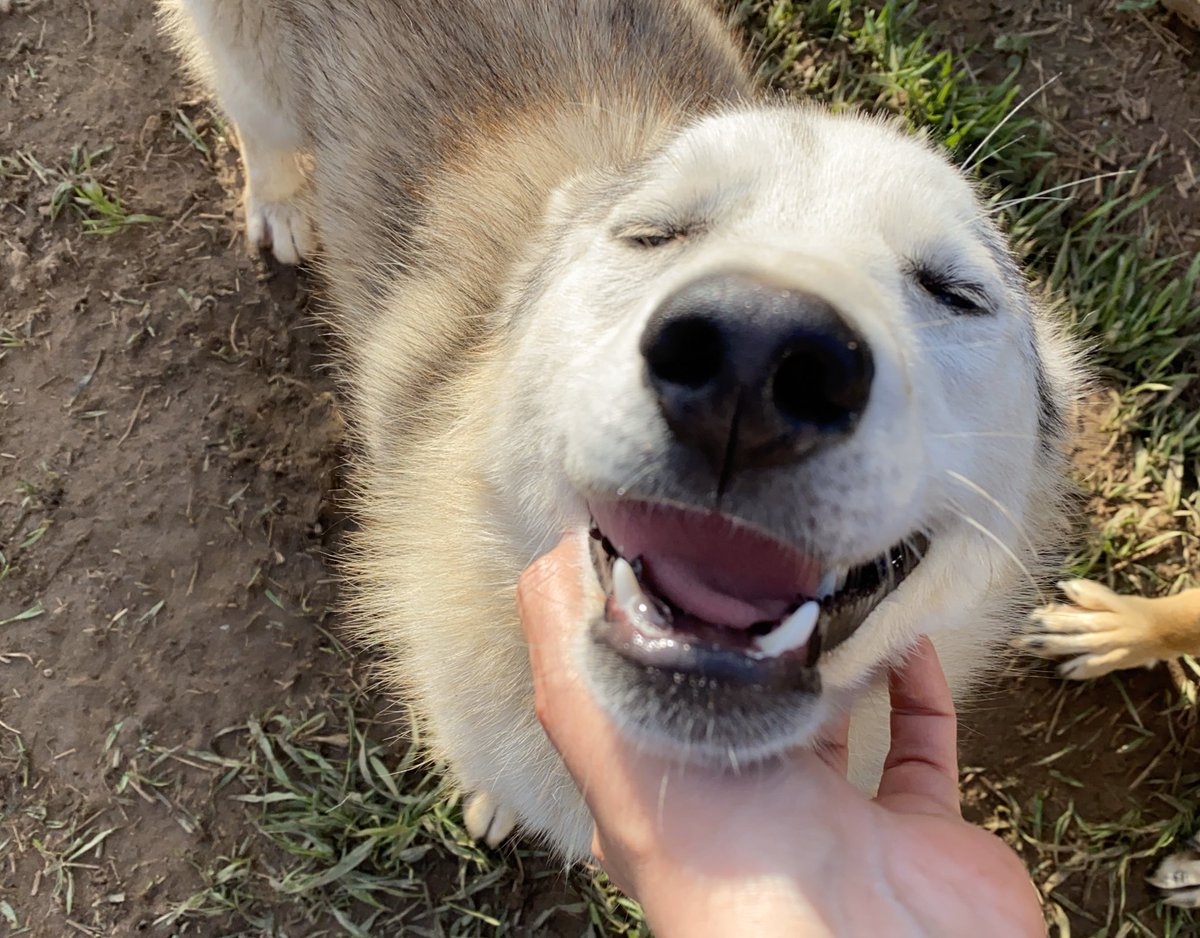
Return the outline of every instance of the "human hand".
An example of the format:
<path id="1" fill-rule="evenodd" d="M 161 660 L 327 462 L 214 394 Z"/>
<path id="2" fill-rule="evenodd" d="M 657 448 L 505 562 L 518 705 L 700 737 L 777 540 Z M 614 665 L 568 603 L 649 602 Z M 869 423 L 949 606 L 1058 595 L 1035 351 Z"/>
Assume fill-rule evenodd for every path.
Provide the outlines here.
<path id="1" fill-rule="evenodd" d="M 574 638 L 563 625 L 582 621 L 582 550 L 569 538 L 526 570 L 518 587 L 518 605 L 530 648 L 539 720 L 565 762 L 596 820 L 592 851 L 615 883 L 640 901 L 659 938 L 682 935 L 829 936 L 956 936 L 1019 938 L 1046 935 L 1037 894 L 1018 856 L 996 837 L 962 820 L 958 798 L 955 717 L 952 700 L 933 647 L 926 638 L 903 666 L 890 675 L 892 746 L 876 799 L 868 799 L 845 780 L 847 721 L 821 746 L 734 773 L 685 765 L 625 739 L 598 707 L 577 672 L 569 649 Z"/>

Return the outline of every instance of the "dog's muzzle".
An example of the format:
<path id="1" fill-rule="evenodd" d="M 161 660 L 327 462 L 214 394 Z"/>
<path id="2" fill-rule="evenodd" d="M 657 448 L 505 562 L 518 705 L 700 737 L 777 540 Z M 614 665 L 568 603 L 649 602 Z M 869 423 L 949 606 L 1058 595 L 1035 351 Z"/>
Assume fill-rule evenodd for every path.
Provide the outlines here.
<path id="1" fill-rule="evenodd" d="M 849 639 L 884 598 L 898 587 L 919 562 L 929 543 L 919 531 L 868 563 L 848 568 L 823 568 L 820 561 L 757 530 L 716 513 L 637 501 L 613 501 L 592 504 L 592 559 L 597 576 L 607 598 L 603 617 L 593 625 L 593 637 L 633 664 L 679 676 L 780 691 L 819 691 L 817 666 L 821 656 Z"/>

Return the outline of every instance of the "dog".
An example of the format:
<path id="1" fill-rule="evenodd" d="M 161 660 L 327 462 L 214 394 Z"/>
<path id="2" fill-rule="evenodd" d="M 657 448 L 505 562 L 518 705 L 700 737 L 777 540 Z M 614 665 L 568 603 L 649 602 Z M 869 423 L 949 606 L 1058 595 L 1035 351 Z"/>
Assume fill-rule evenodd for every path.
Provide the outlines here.
<path id="1" fill-rule="evenodd" d="M 1034 610 L 1028 632 L 1014 639 L 1015 646 L 1042 657 L 1067 659 L 1059 665 L 1060 674 L 1073 679 L 1093 679 L 1115 671 L 1169 661 L 1184 655 L 1200 656 L 1200 589 L 1189 589 L 1172 596 L 1153 598 L 1122 595 L 1095 581 L 1075 579 L 1058 584 L 1069 602 L 1048 604 Z M 1185 850 L 1164 859 L 1149 879 L 1166 903 L 1187 908 L 1200 908 L 1200 834 L 1196 834 Z"/>
<path id="2" fill-rule="evenodd" d="M 931 143 L 894 122 L 776 100 L 755 86 L 745 54 L 717 12 L 701 0 L 341 0 L 159 0 L 166 27 L 193 73 L 214 92 L 242 141 L 247 242 L 286 263 L 310 259 L 328 286 L 352 433 L 354 506 L 362 527 L 347 552 L 351 629 L 377 649 L 387 681 L 414 709 L 431 750 L 465 792 L 464 817 L 469 834 L 495 846 L 518 824 L 570 860 L 588 856 L 592 823 L 582 799 L 538 724 L 513 590 L 522 569 L 566 535 L 583 556 L 586 621 L 570 621 L 579 675 L 625 734 L 680 761 L 736 768 L 809 743 L 839 714 L 852 711 L 852 779 L 873 789 L 888 745 L 888 704 L 882 674 L 928 633 L 960 698 L 982 679 L 1024 616 L 1062 545 L 1070 418 L 1080 392 L 1078 353 L 1036 301 L 977 187 Z"/>

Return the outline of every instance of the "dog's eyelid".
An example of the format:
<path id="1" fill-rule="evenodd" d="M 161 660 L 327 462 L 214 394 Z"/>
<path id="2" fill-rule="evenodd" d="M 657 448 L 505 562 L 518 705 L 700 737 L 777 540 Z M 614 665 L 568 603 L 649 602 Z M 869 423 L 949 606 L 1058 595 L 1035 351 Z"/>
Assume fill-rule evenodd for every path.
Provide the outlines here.
<path id="1" fill-rule="evenodd" d="M 939 302 L 963 313 L 982 315 L 992 313 L 998 308 L 991 292 L 980 283 L 967 278 L 957 271 L 940 268 L 918 262 L 910 263 L 910 276 L 923 290 Z"/>
<path id="2" fill-rule="evenodd" d="M 697 222 L 634 221 L 616 225 L 611 233 L 614 239 L 645 248 L 651 248 L 661 246 L 671 242 L 683 240 L 697 233 L 701 227 Z"/>

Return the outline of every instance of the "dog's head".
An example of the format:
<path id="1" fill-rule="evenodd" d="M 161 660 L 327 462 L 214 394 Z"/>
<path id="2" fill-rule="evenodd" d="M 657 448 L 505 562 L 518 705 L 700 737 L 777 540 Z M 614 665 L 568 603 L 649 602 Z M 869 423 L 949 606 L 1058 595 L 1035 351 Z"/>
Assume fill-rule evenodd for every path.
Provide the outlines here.
<path id="1" fill-rule="evenodd" d="M 511 386 L 497 422 L 498 484 L 532 552 L 572 525 L 591 531 L 590 621 L 581 633 L 579 666 L 605 707 L 629 730 L 698 758 L 744 760 L 807 741 L 861 687 L 924 633 L 977 627 L 981 652 L 996 639 L 996 607 L 1019 607 L 1060 498 L 1065 411 L 1075 394 L 1069 353 L 1037 315 L 1007 246 L 964 176 L 927 144 L 891 124 L 797 108 L 760 108 L 709 117 L 621 175 L 578 179 L 555 196 L 543 250 L 512 298 L 517 347 Z"/>

